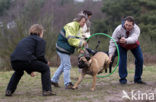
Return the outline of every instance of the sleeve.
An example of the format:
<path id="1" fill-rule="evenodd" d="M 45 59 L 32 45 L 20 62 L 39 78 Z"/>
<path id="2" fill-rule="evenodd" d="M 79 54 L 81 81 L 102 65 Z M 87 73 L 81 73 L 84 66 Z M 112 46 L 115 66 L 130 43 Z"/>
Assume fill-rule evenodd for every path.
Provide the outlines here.
<path id="1" fill-rule="evenodd" d="M 38 40 L 36 50 L 36 56 L 38 60 L 43 62 L 47 64 L 47 60 L 45 58 L 45 42 L 42 38 L 41 40 Z"/>
<path id="2" fill-rule="evenodd" d="M 109 55 L 113 56 L 115 52 L 116 48 L 114 41 L 112 39 L 110 40 L 109 51 Z M 119 37 L 119 32 L 120 26 L 118 26 L 114 31 L 112 35 L 112 38 L 117 42 L 119 40 L 118 35 Z"/>
<path id="3" fill-rule="evenodd" d="M 77 34 L 75 33 L 77 33 L 74 29 L 73 27 L 69 26 L 68 27 L 66 30 L 66 37 L 68 41 L 68 42 L 71 46 L 78 47 L 79 47 L 79 48 L 83 46 L 84 40 L 79 37 L 76 37 Z"/>
<path id="4" fill-rule="evenodd" d="M 90 29 L 87 25 L 86 22 L 85 24 L 82 28 L 82 37 L 87 38 L 91 37 L 90 36 Z"/>
<path id="5" fill-rule="evenodd" d="M 140 29 L 136 24 L 134 27 L 134 31 L 132 33 L 126 40 L 127 44 L 133 44 L 137 42 L 135 41 L 137 41 L 140 34 Z"/>

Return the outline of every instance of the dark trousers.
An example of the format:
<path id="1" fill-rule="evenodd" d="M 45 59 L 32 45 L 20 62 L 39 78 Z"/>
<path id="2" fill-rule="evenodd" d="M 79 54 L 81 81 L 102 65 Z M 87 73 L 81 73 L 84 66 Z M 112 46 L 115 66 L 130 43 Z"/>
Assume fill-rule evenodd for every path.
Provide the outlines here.
<path id="1" fill-rule="evenodd" d="M 11 62 L 12 68 L 13 68 L 15 72 L 13 74 L 7 87 L 7 90 L 11 91 L 13 93 L 15 91 L 18 84 L 20 80 L 24 73 L 24 71 L 31 72 L 36 71 L 41 73 L 42 89 L 44 91 L 49 91 L 53 90 L 51 89 L 50 74 L 50 70 L 48 65 L 40 61 L 39 61 L 35 60 L 37 61 L 32 61 L 32 63 L 24 62 L 21 61 Z"/>
<path id="2" fill-rule="evenodd" d="M 138 46 L 138 47 L 131 50 L 131 51 L 135 58 L 135 72 L 134 79 L 135 83 L 136 81 L 140 81 L 141 80 L 141 76 L 143 71 L 143 57 L 142 52 L 140 46 Z M 127 74 L 127 52 L 128 50 L 124 48 L 119 45 L 120 58 L 119 65 L 119 71 L 120 81 L 128 81 L 126 80 Z"/>

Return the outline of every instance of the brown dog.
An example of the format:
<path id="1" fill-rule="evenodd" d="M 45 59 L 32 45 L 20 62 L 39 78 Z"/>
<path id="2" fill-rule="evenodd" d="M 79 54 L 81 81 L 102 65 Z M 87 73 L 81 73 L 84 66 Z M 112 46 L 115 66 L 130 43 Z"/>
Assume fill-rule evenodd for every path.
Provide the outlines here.
<path id="1" fill-rule="evenodd" d="M 83 60 L 88 67 L 82 69 L 82 72 L 78 79 L 78 80 L 73 87 L 73 89 L 77 89 L 78 87 L 78 86 L 83 79 L 86 74 L 88 74 L 92 76 L 93 76 L 93 81 L 91 89 L 93 91 L 95 90 L 96 80 L 97 79 L 96 75 L 103 72 L 104 69 L 108 68 L 108 67 L 110 63 L 110 61 L 108 55 L 103 52 L 97 52 L 94 56 L 93 55 L 89 61 L 87 61 L 85 57 L 81 57 L 80 60 Z"/>

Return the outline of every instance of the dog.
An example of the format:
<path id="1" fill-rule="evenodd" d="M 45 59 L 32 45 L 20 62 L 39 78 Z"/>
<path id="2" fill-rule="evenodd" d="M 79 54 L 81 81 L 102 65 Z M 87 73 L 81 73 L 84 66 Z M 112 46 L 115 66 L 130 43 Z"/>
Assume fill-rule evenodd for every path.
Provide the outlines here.
<path id="1" fill-rule="evenodd" d="M 78 81 L 74 84 L 73 89 L 77 89 L 78 87 L 78 86 L 83 79 L 86 74 L 88 74 L 92 76 L 93 77 L 92 88 L 91 86 L 91 91 L 94 91 L 95 89 L 96 83 L 96 79 L 97 79 L 96 75 L 103 72 L 103 70 L 108 68 L 110 63 L 110 60 L 107 54 L 103 52 L 97 52 L 95 55 L 90 58 L 90 60 L 88 60 L 84 57 L 81 57 L 80 60 L 84 62 L 86 66 L 87 67 L 82 68 L 82 70 L 81 74 L 78 79 Z"/>
<path id="2" fill-rule="evenodd" d="M 116 57 L 118 56 L 117 51 L 116 49 L 115 52 L 113 56 L 112 57 L 109 67 L 109 73 L 112 73 L 112 67 Z M 98 51 L 97 52 L 97 48 L 96 46 L 96 50 L 93 50 L 89 48 L 86 48 L 86 50 L 88 54 L 87 56 L 86 54 L 87 60 L 88 60 L 90 56 L 91 54 L 91 56 L 95 55 Z M 78 58 L 79 64 L 78 62 L 78 67 L 81 68 L 81 67 L 85 66 L 84 62 L 79 60 Z M 109 56 L 108 51 L 102 51 L 105 53 Z M 105 71 L 106 74 L 108 72 L 106 68 Z"/>

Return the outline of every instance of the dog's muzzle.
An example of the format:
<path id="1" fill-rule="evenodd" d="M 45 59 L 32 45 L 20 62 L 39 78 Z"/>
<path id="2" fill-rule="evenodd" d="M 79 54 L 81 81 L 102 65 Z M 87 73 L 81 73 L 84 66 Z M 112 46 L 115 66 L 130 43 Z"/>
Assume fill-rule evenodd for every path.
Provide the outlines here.
<path id="1" fill-rule="evenodd" d="M 85 63 L 85 62 L 81 60 L 82 61 L 78 61 L 78 66 L 81 70 L 82 69 L 89 66 L 86 64 Z"/>
<path id="2" fill-rule="evenodd" d="M 87 68 L 88 68 L 88 64 L 86 63 L 82 60 L 78 59 L 78 66 L 80 69 Z M 89 60 L 91 58 L 86 59 Z"/>
<path id="3" fill-rule="evenodd" d="M 88 62 L 90 60 L 90 56 L 88 52 L 85 52 L 85 54 L 81 54 L 78 58 L 78 66 L 80 69 L 84 68 L 88 68 L 88 64 L 86 63 L 82 60 L 81 61 L 81 57 L 85 57 Z"/>

